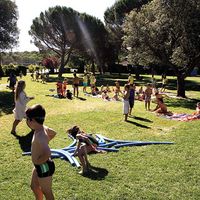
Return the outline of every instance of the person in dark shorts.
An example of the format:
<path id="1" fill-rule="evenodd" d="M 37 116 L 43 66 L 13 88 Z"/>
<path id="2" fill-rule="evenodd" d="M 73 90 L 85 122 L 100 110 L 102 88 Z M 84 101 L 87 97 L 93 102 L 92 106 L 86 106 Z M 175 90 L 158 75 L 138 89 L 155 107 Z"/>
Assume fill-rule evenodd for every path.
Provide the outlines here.
<path id="1" fill-rule="evenodd" d="M 132 113 L 132 110 L 134 106 L 135 96 L 135 85 L 134 84 L 130 84 L 130 89 L 129 104 L 129 115 L 133 114 Z"/>
<path id="2" fill-rule="evenodd" d="M 34 165 L 33 171 L 32 172 L 31 187 L 36 199 L 43 199 L 43 194 L 47 200 L 54 200 L 54 196 L 52 190 L 52 175 L 54 174 L 55 168 L 54 162 L 51 159 L 51 152 L 49 147 L 48 144 L 51 139 L 55 137 L 56 133 L 54 130 L 44 125 L 43 125 L 46 113 L 44 108 L 40 105 L 34 105 L 26 110 L 26 114 L 27 124 L 33 131 L 34 129 L 34 133 L 32 141 L 31 153 L 32 161 Z"/>

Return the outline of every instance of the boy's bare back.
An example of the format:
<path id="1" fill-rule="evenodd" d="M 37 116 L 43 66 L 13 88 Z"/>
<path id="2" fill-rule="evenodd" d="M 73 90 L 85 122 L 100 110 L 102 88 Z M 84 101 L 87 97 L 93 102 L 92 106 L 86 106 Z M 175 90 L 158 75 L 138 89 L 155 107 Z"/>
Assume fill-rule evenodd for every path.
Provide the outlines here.
<path id="1" fill-rule="evenodd" d="M 39 165 L 45 162 L 50 158 L 51 154 L 49 146 L 48 147 L 49 138 L 46 127 L 44 128 L 39 131 L 35 131 L 32 141 L 32 146 L 31 150 L 32 156 L 32 162 L 37 165 Z"/>

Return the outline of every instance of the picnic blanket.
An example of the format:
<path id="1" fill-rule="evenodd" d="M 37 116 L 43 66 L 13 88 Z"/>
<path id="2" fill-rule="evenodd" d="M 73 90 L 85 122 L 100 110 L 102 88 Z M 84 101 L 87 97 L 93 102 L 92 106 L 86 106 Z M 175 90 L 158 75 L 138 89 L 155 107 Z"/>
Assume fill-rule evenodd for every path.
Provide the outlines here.
<path id="1" fill-rule="evenodd" d="M 200 120 L 200 114 L 198 115 L 184 114 L 186 113 L 180 114 L 175 113 L 169 116 L 170 115 L 164 115 L 162 116 L 168 119 L 180 121 L 187 121 Z"/>

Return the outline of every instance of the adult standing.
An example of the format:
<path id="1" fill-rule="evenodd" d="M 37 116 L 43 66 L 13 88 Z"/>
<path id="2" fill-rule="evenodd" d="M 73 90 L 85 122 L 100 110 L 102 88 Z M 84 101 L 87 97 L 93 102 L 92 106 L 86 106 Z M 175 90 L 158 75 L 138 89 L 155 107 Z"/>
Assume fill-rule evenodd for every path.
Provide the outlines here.
<path id="1" fill-rule="evenodd" d="M 16 83 L 17 81 L 16 75 L 12 72 L 11 72 L 7 82 L 9 81 L 9 87 L 12 91 L 13 92 L 14 92 Z"/>

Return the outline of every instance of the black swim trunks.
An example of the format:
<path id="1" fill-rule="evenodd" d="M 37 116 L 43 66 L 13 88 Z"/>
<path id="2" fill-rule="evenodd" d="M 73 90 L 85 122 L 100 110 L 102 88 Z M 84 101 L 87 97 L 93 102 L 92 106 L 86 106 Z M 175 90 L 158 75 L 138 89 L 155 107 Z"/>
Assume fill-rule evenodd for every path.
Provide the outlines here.
<path id="1" fill-rule="evenodd" d="M 35 165 L 36 170 L 38 177 L 42 178 L 50 176 L 52 176 L 55 170 L 55 165 L 53 161 L 51 160 L 49 160 L 44 163 L 39 165 Z"/>
<path id="2" fill-rule="evenodd" d="M 75 86 L 73 87 L 78 87 L 80 85 L 78 84 L 74 84 L 76 83 L 72 84 Z"/>

